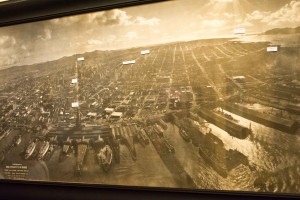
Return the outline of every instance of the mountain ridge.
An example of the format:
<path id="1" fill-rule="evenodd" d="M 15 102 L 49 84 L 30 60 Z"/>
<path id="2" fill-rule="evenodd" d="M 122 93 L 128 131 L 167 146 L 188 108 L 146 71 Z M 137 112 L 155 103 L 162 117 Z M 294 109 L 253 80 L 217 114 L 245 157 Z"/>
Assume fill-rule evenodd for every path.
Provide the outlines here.
<path id="1" fill-rule="evenodd" d="M 277 28 L 271 29 L 269 30 L 264 32 L 263 35 L 270 35 L 285 34 L 295 34 L 300 33 L 300 26 L 293 28 Z"/>

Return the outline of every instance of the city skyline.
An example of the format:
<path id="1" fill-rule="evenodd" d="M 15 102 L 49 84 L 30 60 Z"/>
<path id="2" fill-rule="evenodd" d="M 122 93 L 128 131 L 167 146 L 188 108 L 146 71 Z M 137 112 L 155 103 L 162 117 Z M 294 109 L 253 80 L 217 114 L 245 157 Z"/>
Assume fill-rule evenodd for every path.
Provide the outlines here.
<path id="1" fill-rule="evenodd" d="M 0 62 L 0 69 L 6 68 L 19 65 L 25 65 L 55 60 L 65 56 L 69 56 L 97 50 L 113 50 L 131 48 L 178 41 L 187 41 L 201 39 L 223 37 L 235 37 L 234 33 L 234 29 L 239 28 L 244 28 L 247 33 L 260 33 L 273 28 L 277 28 L 294 27 L 300 25 L 300 20 L 298 14 L 300 11 L 300 1 L 291 0 L 275 1 L 266 0 L 262 1 L 236 0 L 204 0 L 200 1 L 190 0 L 180 0 L 176 1 L 166 1 L 158 3 L 91 13 L 60 18 L 0 28 L 0 55 L 2 59 Z"/>

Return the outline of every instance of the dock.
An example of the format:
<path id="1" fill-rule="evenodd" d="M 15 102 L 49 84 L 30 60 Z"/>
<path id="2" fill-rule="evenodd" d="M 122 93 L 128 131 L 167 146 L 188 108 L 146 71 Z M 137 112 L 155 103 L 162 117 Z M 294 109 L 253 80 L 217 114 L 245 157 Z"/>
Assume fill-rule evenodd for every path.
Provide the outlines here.
<path id="1" fill-rule="evenodd" d="M 128 149 L 131 155 L 133 160 L 136 160 L 136 152 L 135 150 L 133 138 L 130 136 L 131 132 L 129 134 L 126 127 L 127 126 L 122 126 L 121 128 L 120 126 L 121 134 L 121 140 L 123 143 Z"/>
<path id="2" fill-rule="evenodd" d="M 198 115 L 206 120 L 211 123 L 226 131 L 230 135 L 240 139 L 245 139 L 251 132 L 251 130 L 250 129 L 235 122 L 222 116 L 217 114 L 212 111 L 205 109 L 201 108 L 203 109 L 199 109 L 197 112 Z"/>
<path id="3" fill-rule="evenodd" d="M 151 142 L 161 158 L 165 165 L 168 169 L 173 175 L 174 180 L 175 180 L 179 187 L 182 187 L 197 188 L 197 187 L 190 175 L 188 174 L 175 156 L 174 153 L 168 151 L 162 138 L 155 133 L 150 129 L 152 128 L 147 128 L 147 130 L 145 131 L 150 139 Z"/>
<path id="4" fill-rule="evenodd" d="M 272 128 L 285 132 L 294 134 L 299 127 L 299 123 L 296 121 L 281 118 L 267 114 L 263 113 L 253 110 L 241 105 L 237 104 L 225 103 L 223 106 L 225 110 L 227 110 L 235 114 L 240 115 L 246 118 L 262 124 L 271 128 Z"/>

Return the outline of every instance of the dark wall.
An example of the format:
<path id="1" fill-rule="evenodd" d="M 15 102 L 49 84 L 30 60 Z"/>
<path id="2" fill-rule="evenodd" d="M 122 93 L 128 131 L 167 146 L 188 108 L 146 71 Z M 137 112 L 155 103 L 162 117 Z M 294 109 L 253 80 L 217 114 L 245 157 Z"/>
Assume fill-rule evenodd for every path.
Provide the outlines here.
<path id="1" fill-rule="evenodd" d="M 188 191 L 165 190 L 141 188 L 104 187 L 74 185 L 48 184 L 9 182 L 5 182 L 0 182 L 0 199 L 9 200 L 13 199 L 44 200 L 56 200 L 60 199 L 67 200 L 129 200 L 157 200 L 164 199 L 179 200 L 183 199 L 188 200 L 220 200 L 218 199 L 227 200 L 237 200 L 241 199 L 245 200 L 280 199 L 296 199 L 296 197 L 286 196 L 271 196 L 267 194 L 262 195 L 256 194 L 222 192 L 206 191 L 200 191 L 196 192 Z"/>
<path id="2" fill-rule="evenodd" d="M 11 0 L 7 2 L 0 3 L 0 26 L 10 25 L 13 24 L 39 20 L 81 13 L 86 12 L 115 8 L 116 6 L 121 7 L 148 3 L 155 2 L 163 0 Z"/>

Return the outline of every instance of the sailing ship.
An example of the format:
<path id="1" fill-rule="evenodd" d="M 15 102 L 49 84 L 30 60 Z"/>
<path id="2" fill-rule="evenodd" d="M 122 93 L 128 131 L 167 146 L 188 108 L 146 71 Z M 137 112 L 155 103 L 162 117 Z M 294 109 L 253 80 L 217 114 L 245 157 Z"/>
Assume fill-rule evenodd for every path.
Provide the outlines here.
<path id="1" fill-rule="evenodd" d="M 106 172 L 108 172 L 112 163 L 113 156 L 113 152 L 111 147 L 109 147 L 111 146 L 107 144 L 105 145 L 99 149 L 99 151 L 97 155 L 97 158 L 100 165 L 101 163 L 102 169 Z"/>

